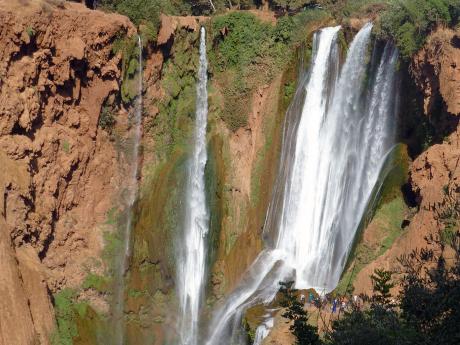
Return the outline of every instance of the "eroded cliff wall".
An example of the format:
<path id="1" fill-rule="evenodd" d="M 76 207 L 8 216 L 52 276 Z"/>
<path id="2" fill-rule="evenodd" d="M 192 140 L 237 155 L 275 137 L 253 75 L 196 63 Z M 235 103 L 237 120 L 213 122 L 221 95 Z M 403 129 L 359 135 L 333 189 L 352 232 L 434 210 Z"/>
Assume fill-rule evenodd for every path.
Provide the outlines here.
<path id="1" fill-rule="evenodd" d="M 1 0 L 0 5 L 0 184 L 2 200 L 0 210 L 0 256 L 0 292 L 0 344 L 9 345 L 48 344 L 55 325 L 51 295 L 64 288 L 79 286 L 88 272 L 95 268 L 103 245 L 103 232 L 108 210 L 117 203 L 124 168 L 112 136 L 99 126 L 101 107 L 107 102 L 117 103 L 121 72 L 120 54 L 114 54 L 112 44 L 119 35 L 132 35 L 136 31 L 127 18 L 89 10 L 81 4 L 48 2 L 44 1 L 13 1 Z M 127 116 L 127 111 L 121 110 L 118 116 L 121 124 Z"/>

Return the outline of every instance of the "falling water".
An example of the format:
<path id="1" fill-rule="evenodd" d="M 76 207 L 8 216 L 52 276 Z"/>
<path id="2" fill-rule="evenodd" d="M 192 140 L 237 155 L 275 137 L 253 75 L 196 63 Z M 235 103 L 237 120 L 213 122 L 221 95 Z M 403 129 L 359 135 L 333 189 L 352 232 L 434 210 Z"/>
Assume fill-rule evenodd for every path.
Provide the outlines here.
<path id="1" fill-rule="evenodd" d="M 138 94 L 134 120 L 134 139 L 132 155 L 133 163 L 131 181 L 133 185 L 129 192 L 128 203 L 129 208 L 131 209 L 137 197 L 137 184 L 139 164 L 139 148 L 141 137 L 142 110 L 143 104 L 142 94 L 143 90 L 142 65 L 142 46 L 141 37 L 138 35 L 138 46 L 139 52 L 138 69 L 139 73 L 138 80 Z M 125 229 L 125 241 L 124 256 L 125 258 L 123 268 L 125 271 L 130 251 L 130 241 L 132 225 L 132 212 L 130 212 Z"/>
<path id="2" fill-rule="evenodd" d="M 203 26 L 200 32 L 200 51 L 197 92 L 196 118 L 193 153 L 189 165 L 186 195 L 185 228 L 184 248 L 179 258 L 178 267 L 178 289 L 180 305 L 180 340 L 182 345 L 192 345 L 197 344 L 199 311 L 202 294 L 202 287 L 205 274 L 206 247 L 205 242 L 208 230 L 209 216 L 206 205 L 204 172 L 207 159 L 206 136 L 208 104 L 207 96 L 207 69 L 206 46 L 206 33 Z"/>
<path id="3" fill-rule="evenodd" d="M 133 216 L 132 209 L 136 199 L 138 190 L 139 148 L 141 137 L 142 115 L 143 101 L 142 97 L 143 89 L 143 82 L 142 73 L 143 69 L 142 58 L 142 44 L 141 37 L 138 35 L 138 86 L 136 104 L 135 108 L 133 126 L 134 130 L 133 137 L 133 143 L 131 155 L 131 170 L 128 183 L 129 187 L 126 201 L 127 215 L 127 219 L 122 236 L 123 250 L 123 254 L 118 269 L 118 285 L 115 291 L 115 306 L 114 310 L 115 326 L 115 345 L 124 345 L 124 328 L 123 324 L 124 312 L 124 276 L 128 267 L 128 262 L 130 254 L 131 242 L 131 236 Z"/>
<path id="4" fill-rule="evenodd" d="M 315 288 L 320 292 L 330 292 L 338 283 L 357 230 L 375 186 L 383 163 L 394 142 L 395 103 L 396 83 L 395 68 L 398 52 L 388 43 L 377 66 L 373 69 L 374 62 L 369 55 L 369 44 L 372 25 L 367 23 L 358 33 L 350 46 L 345 63 L 340 70 L 337 37 L 340 27 L 322 29 L 314 36 L 313 55 L 310 72 L 301 79 L 295 96 L 286 116 L 279 170 L 273 198 L 268 211 L 264 232 L 267 247 L 256 259 L 238 286 L 214 316 L 207 345 L 214 345 L 235 342 L 239 335 L 233 326 L 246 308 L 257 303 L 267 303 L 273 299 L 278 289 L 278 281 L 295 278 L 297 289 Z"/>
<path id="5" fill-rule="evenodd" d="M 274 320 L 272 316 L 269 314 L 265 316 L 265 320 L 257 327 L 254 338 L 254 341 L 253 345 L 261 345 L 263 341 L 268 335 L 270 331 L 274 324 Z"/>

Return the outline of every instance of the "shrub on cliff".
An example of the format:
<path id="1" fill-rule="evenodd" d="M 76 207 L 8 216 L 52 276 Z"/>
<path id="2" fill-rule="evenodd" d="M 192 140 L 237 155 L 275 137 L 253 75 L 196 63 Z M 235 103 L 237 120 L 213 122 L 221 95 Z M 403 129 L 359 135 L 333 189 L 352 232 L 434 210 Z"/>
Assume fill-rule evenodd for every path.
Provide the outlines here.
<path id="1" fill-rule="evenodd" d="M 160 24 L 160 14 L 162 13 L 174 15 L 186 15 L 191 13 L 191 9 L 190 5 L 187 1 L 179 0 L 101 0 L 97 3 L 100 8 L 120 13 L 127 16 L 136 26 L 142 23 L 151 27 L 152 37 L 148 37 L 154 41 L 156 38 L 157 30 Z"/>
<path id="2" fill-rule="evenodd" d="M 212 49 L 209 53 L 209 60 L 211 68 L 224 94 L 224 106 L 222 110 L 222 118 L 232 131 L 246 125 L 249 98 L 256 87 L 269 82 L 274 76 L 285 68 L 295 57 L 296 46 L 306 39 L 310 23 L 320 20 L 327 16 L 327 12 L 319 10 L 309 10 L 296 15 L 279 18 L 276 25 L 259 20 L 254 14 L 246 12 L 233 12 L 229 14 L 213 18 L 210 31 L 212 39 Z"/>
<path id="3" fill-rule="evenodd" d="M 408 58 L 418 50 L 423 44 L 428 34 L 438 25 L 452 26 L 457 24 L 459 20 L 460 8 L 460 2 L 457 0 L 403 0 L 391 2 L 389 7 L 382 16 L 381 21 L 381 35 L 394 39 L 403 57 Z"/>

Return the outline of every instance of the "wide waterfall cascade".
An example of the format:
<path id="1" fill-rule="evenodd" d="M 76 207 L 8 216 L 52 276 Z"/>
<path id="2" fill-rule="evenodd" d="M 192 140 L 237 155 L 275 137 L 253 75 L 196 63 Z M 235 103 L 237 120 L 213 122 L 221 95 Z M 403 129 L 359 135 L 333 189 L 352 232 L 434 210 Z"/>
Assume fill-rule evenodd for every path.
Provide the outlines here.
<path id="1" fill-rule="evenodd" d="M 297 289 L 314 288 L 323 293 L 330 291 L 337 285 L 358 228 L 371 196 L 387 154 L 393 146 L 395 138 L 396 104 L 396 66 L 398 54 L 391 44 L 387 44 L 382 54 L 375 49 L 370 57 L 370 36 L 373 25 L 367 24 L 357 34 L 349 48 L 345 63 L 340 69 L 337 36 L 340 27 L 322 29 L 314 37 L 312 59 L 309 72 L 299 83 L 296 93 L 286 115 L 278 176 L 269 208 L 264 229 L 264 235 L 267 244 L 246 273 L 239 284 L 213 316 L 206 345 L 240 343 L 235 326 L 246 308 L 254 304 L 271 302 L 279 287 L 279 281 L 295 279 Z"/>
<path id="2" fill-rule="evenodd" d="M 124 344 L 124 297 L 124 277 L 128 267 L 131 245 L 131 237 L 133 218 L 133 214 L 132 210 L 138 194 L 139 155 L 139 148 L 142 135 L 142 128 L 143 92 L 143 63 L 142 56 L 143 50 L 141 37 L 138 35 L 138 85 L 137 94 L 132 125 L 133 130 L 132 139 L 133 142 L 130 161 L 130 167 L 131 167 L 129 179 L 127 183 L 129 187 L 126 200 L 127 218 L 122 235 L 123 251 L 123 255 L 121 256 L 117 275 L 118 285 L 115 290 L 115 294 L 114 298 L 115 302 L 114 315 L 116 325 L 114 330 L 115 344 L 120 345 Z"/>
<path id="3" fill-rule="evenodd" d="M 205 273 L 206 247 L 206 239 L 209 223 L 209 214 L 206 206 L 205 183 L 204 175 L 207 158 L 206 136 L 208 107 L 207 78 L 206 33 L 203 26 L 200 32 L 200 52 L 197 91 L 196 112 L 196 121 L 194 135 L 194 144 L 192 156 L 189 162 L 186 195 L 184 233 L 184 248 L 179 256 L 178 269 L 178 290 L 180 306 L 180 340 L 182 345 L 196 345 L 198 340 L 198 325 L 199 313 L 203 292 L 203 284 Z"/>
<path id="4" fill-rule="evenodd" d="M 374 133 L 373 117 L 362 110 L 362 96 L 367 67 L 366 61 L 372 25 L 367 23 L 357 34 L 350 47 L 348 55 L 332 94 L 314 83 L 316 69 L 313 70 L 297 134 L 292 172 L 284 195 L 276 247 L 288 255 L 286 264 L 295 269 L 296 288 L 314 288 L 318 291 L 331 291 L 338 282 L 357 228 L 378 175 L 380 168 L 379 164 L 369 165 L 367 171 L 363 169 L 368 159 L 381 160 L 390 147 L 381 137 L 377 139 Z M 377 158 L 368 157 L 370 146 Z M 384 128 L 381 134 L 387 135 Z"/>

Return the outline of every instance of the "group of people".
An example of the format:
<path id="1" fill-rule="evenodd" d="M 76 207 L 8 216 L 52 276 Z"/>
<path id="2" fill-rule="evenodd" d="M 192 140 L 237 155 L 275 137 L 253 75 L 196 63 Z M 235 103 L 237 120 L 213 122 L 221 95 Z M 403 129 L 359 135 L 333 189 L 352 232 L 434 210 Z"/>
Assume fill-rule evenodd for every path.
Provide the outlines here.
<path id="1" fill-rule="evenodd" d="M 361 309 L 363 305 L 365 300 L 365 296 L 353 295 L 351 299 L 345 296 L 334 296 L 330 294 L 315 295 L 314 293 L 310 291 L 307 297 L 303 294 L 300 295 L 300 301 L 304 304 L 304 308 L 307 309 L 313 307 L 313 306 L 319 309 L 326 309 L 329 307 L 332 313 L 336 313 L 340 311 L 344 311 L 351 308 L 356 308 Z"/>

